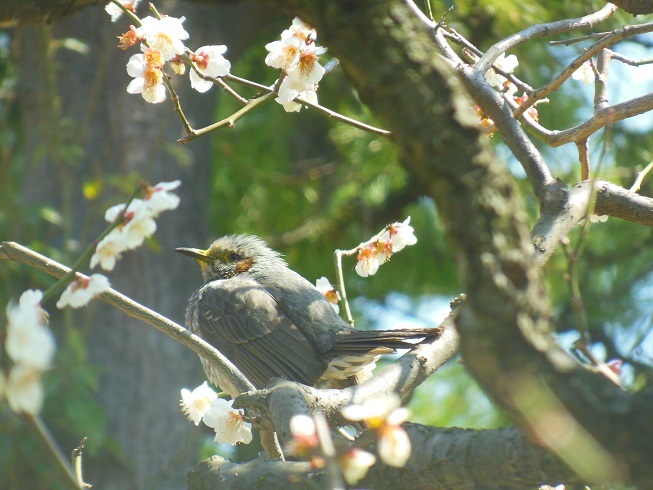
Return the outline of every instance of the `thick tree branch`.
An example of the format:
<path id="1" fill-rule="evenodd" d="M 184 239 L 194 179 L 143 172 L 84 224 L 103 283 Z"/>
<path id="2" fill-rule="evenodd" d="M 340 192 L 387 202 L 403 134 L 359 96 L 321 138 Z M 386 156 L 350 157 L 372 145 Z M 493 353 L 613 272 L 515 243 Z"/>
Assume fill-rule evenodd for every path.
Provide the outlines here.
<path id="1" fill-rule="evenodd" d="M 444 429 L 413 424 L 404 424 L 413 447 L 420 449 L 413 452 L 405 468 L 393 468 L 378 462 L 370 470 L 366 478 L 359 483 L 357 487 L 368 488 L 435 489 L 460 490 L 472 488 L 499 489 L 535 488 L 544 482 L 573 484 L 581 482 L 568 469 L 541 447 L 530 443 L 517 428 L 479 431 L 463 429 Z M 290 483 L 299 488 L 314 489 L 323 489 L 328 479 L 324 470 L 313 468 L 306 462 L 254 461 L 238 464 L 216 456 L 199 464 L 188 476 L 189 488 L 196 489 L 204 488 L 232 490 L 258 488 L 265 481 L 265 488 L 285 490 Z"/>
<path id="2" fill-rule="evenodd" d="M 540 211 L 540 218 L 532 231 L 532 237 L 535 250 L 535 260 L 539 265 L 543 265 L 553 253 L 560 243 L 579 222 L 587 217 L 590 211 L 594 214 L 614 216 L 635 223 L 648 226 L 653 226 L 653 199 L 637 194 L 608 181 L 599 179 L 581 182 L 570 188 L 559 180 L 554 186 L 549 186 Z M 593 209 L 588 209 L 591 205 L 594 198 Z"/>

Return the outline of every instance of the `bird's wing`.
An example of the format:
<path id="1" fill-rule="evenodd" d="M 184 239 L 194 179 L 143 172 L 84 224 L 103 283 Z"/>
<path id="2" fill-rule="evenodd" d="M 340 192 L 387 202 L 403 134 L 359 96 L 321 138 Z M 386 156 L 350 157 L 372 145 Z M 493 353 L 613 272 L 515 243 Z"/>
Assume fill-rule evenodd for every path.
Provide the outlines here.
<path id="1" fill-rule="evenodd" d="M 282 312 L 274 298 L 256 282 L 248 279 L 232 278 L 208 283 L 200 292 L 196 315 L 200 336 L 220 350 L 257 388 L 264 388 L 272 378 L 277 377 L 312 385 L 317 381 L 326 369 L 326 364 L 312 345 L 292 321 Z"/>

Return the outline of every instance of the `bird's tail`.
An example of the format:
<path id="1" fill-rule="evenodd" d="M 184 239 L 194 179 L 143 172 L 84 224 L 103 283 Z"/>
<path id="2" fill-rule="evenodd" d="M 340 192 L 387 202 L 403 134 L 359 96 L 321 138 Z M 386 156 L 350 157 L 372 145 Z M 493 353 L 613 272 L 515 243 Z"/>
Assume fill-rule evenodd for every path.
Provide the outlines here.
<path id="1" fill-rule="evenodd" d="M 437 328 L 401 329 L 380 331 L 370 330 L 359 330 L 352 328 L 339 331 L 335 334 L 334 343 L 329 352 L 331 358 L 326 370 L 316 385 L 318 387 L 342 388 L 348 386 L 359 384 L 371 376 L 377 360 L 381 355 L 393 353 L 400 349 L 411 349 L 425 340 L 440 337 L 443 328 Z"/>
<path id="2" fill-rule="evenodd" d="M 336 333 L 334 345 L 330 351 L 332 354 L 341 355 L 345 355 L 371 353 L 378 355 L 392 353 L 399 349 L 411 349 L 426 339 L 436 338 L 440 336 L 442 332 L 441 327 L 435 328 L 396 329 L 392 330 L 359 330 L 354 328 L 342 330 Z"/>

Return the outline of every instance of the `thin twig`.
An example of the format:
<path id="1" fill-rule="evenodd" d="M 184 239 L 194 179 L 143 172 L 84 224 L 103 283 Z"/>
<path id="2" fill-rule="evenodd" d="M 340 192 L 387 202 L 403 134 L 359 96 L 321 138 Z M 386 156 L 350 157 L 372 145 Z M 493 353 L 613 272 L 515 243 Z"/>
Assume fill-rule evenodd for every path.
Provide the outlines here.
<path id="1" fill-rule="evenodd" d="M 642 171 L 638 172 L 636 179 L 633 184 L 629 190 L 630 193 L 637 193 L 639 190 L 643 181 L 643 180 L 653 167 L 653 161 L 651 161 Z"/>
<path id="2" fill-rule="evenodd" d="M 56 459 L 57 466 L 65 477 L 66 483 L 69 488 L 82 489 L 83 487 L 79 484 L 74 471 L 72 467 L 64 456 L 57 443 L 42 419 L 37 415 L 32 415 L 24 414 L 24 417 L 37 434 L 39 438 L 48 450 L 51 455 Z"/>
<path id="3" fill-rule="evenodd" d="M 568 266 L 568 280 L 571 296 L 571 305 L 578 325 L 578 329 L 584 342 L 588 343 L 589 337 L 587 319 L 585 310 L 582 299 L 578 277 L 577 262 L 579 258 L 572 248 L 568 238 L 562 241 L 563 249 L 567 258 Z"/>
<path id="4" fill-rule="evenodd" d="M 327 480 L 329 484 L 328 488 L 331 490 L 344 490 L 346 486 L 336 459 L 336 452 L 325 416 L 321 413 L 317 412 L 312 415 L 315 423 L 315 431 L 319 442 L 321 453 L 324 458 L 328 476 Z"/>
<path id="5" fill-rule="evenodd" d="M 388 226 L 387 226 L 370 239 L 361 243 L 355 248 L 348 250 L 343 250 L 335 249 L 334 256 L 336 270 L 337 286 L 344 309 L 345 313 L 346 319 L 351 325 L 354 325 L 354 321 L 352 317 L 347 298 L 346 291 L 342 269 L 342 255 L 351 256 L 357 253 L 361 249 L 378 241 L 384 233 L 388 230 Z"/>
<path id="6" fill-rule="evenodd" d="M 590 39 L 594 39 L 601 38 L 610 33 L 608 32 L 596 32 L 598 33 L 593 33 L 586 35 L 574 38 L 563 40 L 554 40 L 549 42 L 549 46 L 562 45 L 568 46 L 572 44 Z"/>
<path id="7" fill-rule="evenodd" d="M 268 103 L 272 101 L 275 94 L 271 92 L 257 99 L 250 100 L 246 106 L 224 119 L 201 129 L 195 130 L 187 135 L 186 137 L 177 140 L 179 143 L 184 144 L 194 140 L 204 135 L 222 128 L 225 127 L 234 127 L 236 122 L 247 114 L 260 106 Z"/>
<path id="8" fill-rule="evenodd" d="M 571 142 L 580 141 L 587 138 L 594 133 L 609 124 L 641 114 L 653 110 L 653 92 L 645 95 L 620 103 L 609 106 L 598 111 L 588 120 L 574 127 L 559 131 L 549 131 L 546 141 L 551 147 L 557 147 Z"/>
<path id="9" fill-rule="evenodd" d="M 73 265 L 69 272 L 63 276 L 43 293 L 42 301 L 44 302 L 51 298 L 66 287 L 75 277 L 75 275 L 83 265 L 88 262 L 95 251 L 98 243 L 103 239 L 115 228 L 123 223 L 125 214 L 128 208 L 131 203 L 142 189 L 142 185 L 139 185 L 128 199 L 123 210 L 119 214 L 114 221 L 101 232 L 97 239 L 88 246 Z"/>
<path id="10" fill-rule="evenodd" d="M 346 319 L 349 324 L 353 326 L 354 322 L 349 305 L 346 293 L 344 282 L 344 278 L 342 270 L 342 250 L 335 250 L 334 255 L 336 274 L 337 286 L 341 301 L 344 311 Z"/>
<path id="11" fill-rule="evenodd" d="M 637 67 L 638 66 L 649 64 L 653 63 L 653 58 L 636 60 L 633 60 L 611 50 L 611 58 L 621 62 L 628 65 Z"/>
<path id="12" fill-rule="evenodd" d="M 618 375 L 608 367 L 606 363 L 596 358 L 587 347 L 586 343 L 583 339 L 579 339 L 574 342 L 573 346 L 585 356 L 599 372 L 600 372 L 618 386 L 620 386 L 620 380 Z"/>
<path id="13" fill-rule="evenodd" d="M 247 105 L 249 101 L 243 97 L 234 90 L 228 85 L 224 82 L 223 77 L 214 77 L 204 74 L 196 65 L 190 58 L 189 54 L 186 53 L 181 56 L 190 66 L 193 71 L 202 79 L 213 83 L 220 86 L 226 92 L 243 105 Z"/>
<path id="14" fill-rule="evenodd" d="M 239 84 L 253 88 L 266 92 L 272 91 L 272 88 L 268 86 L 239 77 L 230 73 L 222 77 L 228 81 L 232 81 Z"/>
<path id="15" fill-rule="evenodd" d="M 577 142 L 578 154 L 579 154 L 581 181 L 589 179 L 590 172 L 590 168 L 589 149 L 588 139 L 587 139 Z"/>
<path id="16" fill-rule="evenodd" d="M 80 442 L 79 446 L 72 451 L 72 462 L 75 472 L 78 484 L 83 488 L 91 488 L 92 485 L 85 483 L 83 477 L 82 456 L 84 447 L 88 437 L 84 437 Z"/>

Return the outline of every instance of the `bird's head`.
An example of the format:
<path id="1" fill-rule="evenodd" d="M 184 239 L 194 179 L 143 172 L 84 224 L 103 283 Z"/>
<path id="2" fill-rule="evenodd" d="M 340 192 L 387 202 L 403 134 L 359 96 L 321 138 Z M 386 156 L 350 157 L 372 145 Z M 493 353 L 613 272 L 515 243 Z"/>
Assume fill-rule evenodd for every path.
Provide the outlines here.
<path id="1" fill-rule="evenodd" d="M 255 236 L 241 235 L 229 235 L 218 239 L 206 250 L 191 248 L 175 248 L 177 252 L 194 258 L 198 261 L 205 282 L 220 279 L 227 279 L 248 272 L 255 272 L 263 268 L 277 264 L 285 266 L 285 262 L 281 257 L 279 253 L 269 248 L 263 240 Z"/>

